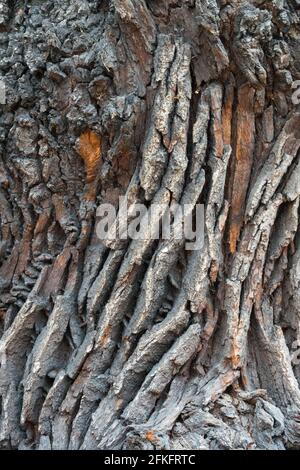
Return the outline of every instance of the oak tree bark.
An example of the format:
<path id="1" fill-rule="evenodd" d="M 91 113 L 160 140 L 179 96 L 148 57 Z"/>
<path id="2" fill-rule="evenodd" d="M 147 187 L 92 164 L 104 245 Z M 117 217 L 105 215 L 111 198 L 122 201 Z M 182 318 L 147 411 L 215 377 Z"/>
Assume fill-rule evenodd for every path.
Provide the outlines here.
<path id="1" fill-rule="evenodd" d="M 0 214 L 0 448 L 23 449 L 300 449 L 300 243 L 299 220 L 300 172 L 300 107 L 293 98 L 293 83 L 300 78 L 300 0 L 14 0 L 0 0 L 0 52 L 1 80 L 6 90 L 6 103 L 1 105 Z M 118 197 L 126 194 L 131 202 L 205 204 L 205 248 L 188 253 L 183 239 L 101 242 L 96 235 L 96 206 L 109 202 L 118 207 Z"/>

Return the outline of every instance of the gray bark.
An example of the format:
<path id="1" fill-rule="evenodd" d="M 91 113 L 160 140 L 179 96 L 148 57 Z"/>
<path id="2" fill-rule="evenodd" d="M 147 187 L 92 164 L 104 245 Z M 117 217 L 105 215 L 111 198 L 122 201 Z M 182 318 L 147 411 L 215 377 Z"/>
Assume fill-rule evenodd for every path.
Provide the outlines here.
<path id="1" fill-rule="evenodd" d="M 300 79 L 300 2 L 296 0 L 68 0 L 0 0 L 0 69 L 6 92 L 6 103 L 0 106 L 0 291 L 0 449 L 300 449 L 300 277 L 299 186 L 300 108 L 293 98 L 293 82 Z M 205 204 L 205 244 L 202 250 L 187 253 L 183 240 L 138 240 L 101 244 L 96 234 L 96 205 L 109 202 L 118 207 L 118 197 L 127 194 L 131 202 Z"/>

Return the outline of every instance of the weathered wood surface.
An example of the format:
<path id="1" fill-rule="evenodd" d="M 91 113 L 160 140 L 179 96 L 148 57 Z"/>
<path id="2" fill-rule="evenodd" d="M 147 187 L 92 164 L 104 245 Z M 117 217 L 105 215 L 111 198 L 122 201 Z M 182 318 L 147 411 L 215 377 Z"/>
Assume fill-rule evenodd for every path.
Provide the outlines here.
<path id="1" fill-rule="evenodd" d="M 296 0 L 102 0 L 14 0 L 0 0 L 0 57 L 1 79 L 6 85 L 6 104 L 0 105 L 0 290 L 0 448 L 73 449 L 300 449 L 300 243 L 299 220 L 300 170 L 300 107 L 292 99 L 294 82 L 300 79 L 300 2 Z M 186 252 L 181 240 L 101 244 L 96 235 L 96 206 L 107 201 L 114 204 L 127 192 L 132 201 L 169 204 L 173 201 L 205 204 L 205 245 L 202 251 Z"/>

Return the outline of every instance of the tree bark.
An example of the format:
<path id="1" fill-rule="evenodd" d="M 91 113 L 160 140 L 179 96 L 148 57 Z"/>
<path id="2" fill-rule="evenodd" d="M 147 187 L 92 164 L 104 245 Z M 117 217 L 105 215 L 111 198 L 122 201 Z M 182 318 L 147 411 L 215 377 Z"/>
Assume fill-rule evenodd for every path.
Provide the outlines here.
<path id="1" fill-rule="evenodd" d="M 85 0 L 53 1 L 0 0 L 1 79 L 6 91 L 6 103 L 1 105 L 0 214 L 0 448 L 30 449 L 300 449 L 300 248 L 299 215 L 300 175 L 300 110 L 292 83 L 300 79 L 300 0 Z M 182 239 L 100 242 L 96 232 L 96 207 L 103 202 L 116 205 L 126 193 L 130 201 L 146 204 L 197 203 L 205 204 L 205 242 L 202 250 L 188 252 Z"/>

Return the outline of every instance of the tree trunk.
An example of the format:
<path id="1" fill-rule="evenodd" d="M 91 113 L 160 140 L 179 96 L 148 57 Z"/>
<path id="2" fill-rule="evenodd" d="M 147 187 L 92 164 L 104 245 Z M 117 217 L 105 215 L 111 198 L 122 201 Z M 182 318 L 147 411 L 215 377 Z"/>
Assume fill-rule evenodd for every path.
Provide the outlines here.
<path id="1" fill-rule="evenodd" d="M 0 242 L 0 448 L 43 449 L 300 449 L 300 243 L 299 220 L 300 172 L 300 99 L 294 82 L 300 79 L 300 0 L 51 0 L 0 0 L 1 72 L 7 100 L 1 105 Z M 131 203 L 147 204 L 205 204 L 205 244 L 201 250 L 187 251 L 183 238 L 101 241 L 97 235 L 96 207 L 106 202 L 118 207 L 119 197 L 126 194 Z"/>

